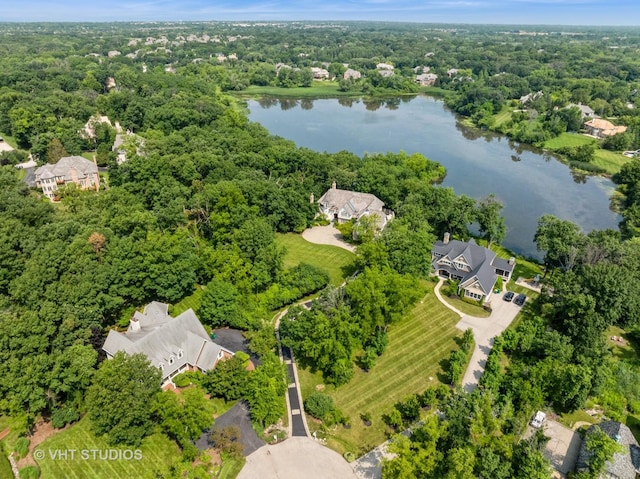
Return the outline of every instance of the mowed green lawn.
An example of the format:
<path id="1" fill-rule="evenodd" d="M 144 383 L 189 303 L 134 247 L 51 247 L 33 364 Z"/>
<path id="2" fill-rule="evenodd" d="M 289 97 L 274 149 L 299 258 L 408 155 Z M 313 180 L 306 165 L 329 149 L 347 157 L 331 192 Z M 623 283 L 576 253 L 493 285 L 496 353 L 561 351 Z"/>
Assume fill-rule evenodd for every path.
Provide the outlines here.
<path id="1" fill-rule="evenodd" d="M 434 283 L 429 282 L 427 295 L 402 322 L 390 326 L 388 347 L 370 372 L 357 371 L 351 382 L 338 388 L 326 387 L 325 391 L 333 397 L 337 407 L 351 419 L 351 429 L 340 426 L 327 437 L 327 444 L 341 453 L 348 451 L 360 454 L 385 441 L 387 428 L 380 417 L 390 412 L 395 403 L 414 393 L 422 393 L 427 387 L 440 384 L 438 375 L 442 372 L 441 364 L 457 346 L 454 339 L 463 333 L 454 327 L 460 318 L 439 302 L 433 293 Z M 303 397 L 307 397 L 322 380 L 320 374 L 311 374 L 308 370 L 300 371 Z M 371 413 L 372 426 L 366 427 L 360 417 L 360 413 Z M 314 422 L 310 419 L 309 426 L 314 430 Z"/>
<path id="2" fill-rule="evenodd" d="M 547 140 L 544 144 L 544 148 L 553 150 L 564 147 L 574 147 L 597 142 L 594 138 L 589 137 L 576 133 L 571 133 L 565 132 L 554 138 Z"/>
<path id="3" fill-rule="evenodd" d="M 286 248 L 286 253 L 283 265 L 287 268 L 293 267 L 303 262 L 323 269 L 329 274 L 331 284 L 339 286 L 352 271 L 351 264 L 352 266 L 356 255 L 348 251 L 338 247 L 329 245 L 321 245 L 310 243 L 303 239 L 301 235 L 293 233 L 286 234 L 276 234 L 276 241 L 277 244 Z"/>
<path id="4" fill-rule="evenodd" d="M 123 450 L 133 450 L 137 448 L 117 448 L 109 446 L 105 441 L 98 438 L 91 432 L 89 420 L 85 417 L 78 423 L 70 428 L 55 435 L 37 447 L 34 451 L 44 452 L 46 458 L 38 461 L 42 472 L 41 479 L 84 479 L 88 478 L 97 479 L 131 478 L 142 479 L 153 479 L 160 477 L 158 473 L 166 472 L 171 464 L 179 459 L 180 453 L 176 444 L 163 434 L 155 434 L 145 439 L 139 448 L 142 455 L 140 460 L 133 459 L 129 460 L 96 460 L 90 459 L 84 460 L 81 456 L 81 451 L 118 449 Z M 66 459 L 52 458 L 56 451 L 68 451 L 76 449 L 75 459 L 71 459 L 69 451 Z"/>

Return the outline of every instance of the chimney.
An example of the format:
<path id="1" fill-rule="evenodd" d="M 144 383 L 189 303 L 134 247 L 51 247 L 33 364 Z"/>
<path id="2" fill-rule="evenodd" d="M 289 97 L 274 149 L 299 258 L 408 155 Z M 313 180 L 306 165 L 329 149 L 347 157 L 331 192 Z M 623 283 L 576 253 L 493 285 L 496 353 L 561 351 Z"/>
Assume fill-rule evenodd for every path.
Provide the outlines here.
<path id="1" fill-rule="evenodd" d="M 72 182 L 77 184 L 79 183 L 77 171 L 75 167 L 71 167 L 69 170 L 69 174 L 70 174 L 72 181 Z"/>
<path id="2" fill-rule="evenodd" d="M 508 262 L 510 266 L 515 264 L 515 257 L 510 257 Z"/>
<path id="3" fill-rule="evenodd" d="M 136 332 L 140 330 L 140 323 L 138 319 L 134 317 L 132 317 L 130 321 L 129 330 L 131 332 Z"/>
<path id="4" fill-rule="evenodd" d="M 443 239 L 443 244 L 448 244 L 450 240 L 450 233 L 445 231 Z"/>
<path id="5" fill-rule="evenodd" d="M 96 159 L 96 155 L 93 155 L 93 162 L 96 169 L 96 173 L 94 174 L 95 190 L 99 192 L 100 186 L 100 181 L 99 172 Z"/>
<path id="6" fill-rule="evenodd" d="M 332 183 L 332 189 L 336 189 L 337 187 L 337 185 L 335 179 Z"/>
<path id="7" fill-rule="evenodd" d="M 313 193 L 311 193 L 309 199 L 309 200 L 312 205 L 315 201 L 315 198 Z"/>

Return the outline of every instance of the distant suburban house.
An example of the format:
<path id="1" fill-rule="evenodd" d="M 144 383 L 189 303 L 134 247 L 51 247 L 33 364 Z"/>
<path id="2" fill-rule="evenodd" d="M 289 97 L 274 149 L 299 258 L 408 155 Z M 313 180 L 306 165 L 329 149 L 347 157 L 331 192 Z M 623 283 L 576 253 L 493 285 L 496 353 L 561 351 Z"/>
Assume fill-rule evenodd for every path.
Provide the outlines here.
<path id="1" fill-rule="evenodd" d="M 379 63 L 376 65 L 376 69 L 381 76 L 385 77 L 389 77 L 394 76 L 394 66 L 390 64 L 384 63 Z"/>
<path id="2" fill-rule="evenodd" d="M 597 426 L 612 439 L 622 446 L 623 452 L 615 453 L 612 459 L 606 462 L 604 470 L 598 477 L 598 479 L 635 479 L 640 472 L 640 448 L 637 441 L 630 430 L 627 426 L 616 421 L 606 420 L 597 425 L 591 426 L 585 435 L 578 457 L 576 465 L 576 472 L 584 472 L 588 470 L 590 455 L 586 448 L 586 443 L 589 436 Z"/>
<path id="3" fill-rule="evenodd" d="M 384 202 L 372 194 L 339 189 L 334 181 L 332 187 L 318 200 L 320 212 L 329 220 L 335 220 L 341 223 L 347 222 L 353 220 L 357 221 L 364 216 L 375 216 L 377 221 L 378 230 L 381 231 L 394 216 L 392 211 L 384 208 Z"/>
<path id="4" fill-rule="evenodd" d="M 102 348 L 110 360 L 117 352 L 122 351 L 129 355 L 140 353 L 145 355 L 153 365 L 162 371 L 162 387 L 167 388 L 173 385 L 172 378 L 185 371 L 198 371 L 206 372 L 214 368 L 218 361 L 231 357 L 234 353 L 213 342 L 192 309 L 187 310 L 174 318 L 168 314 L 168 305 L 160 302 L 152 302 L 145 306 L 143 312 L 136 311 L 132 317 L 127 331 L 123 333 L 111 329 Z"/>
<path id="5" fill-rule="evenodd" d="M 526 95 L 520 97 L 519 102 L 524 105 L 524 104 L 542 97 L 545 94 L 541 91 L 537 91 L 539 92 L 532 92 Z"/>
<path id="6" fill-rule="evenodd" d="M 350 79 L 356 80 L 361 78 L 362 75 L 359 71 L 349 68 L 343 73 L 343 78 L 347 80 Z"/>
<path id="7" fill-rule="evenodd" d="M 459 70 L 455 68 L 451 68 L 447 70 L 447 76 L 450 78 L 458 74 Z"/>
<path id="8" fill-rule="evenodd" d="M 315 67 L 311 67 L 311 71 L 313 75 L 313 78 L 317 80 L 327 80 L 331 77 L 329 71 L 323 68 Z"/>
<path id="9" fill-rule="evenodd" d="M 595 118 L 583 124 L 588 134 L 592 135 L 598 138 L 602 138 L 612 136 L 620 133 L 624 133 L 628 128 L 625 126 L 615 126 L 610 122 L 606 120 L 599 118 Z"/>
<path id="10" fill-rule="evenodd" d="M 583 103 L 573 104 L 574 103 L 567 105 L 567 108 L 571 108 L 575 107 L 579 109 L 581 111 L 581 115 L 582 119 L 589 117 L 590 118 L 598 118 L 598 115 L 595 114 L 594 110 L 587 105 L 581 104 Z"/>
<path id="11" fill-rule="evenodd" d="M 421 86 L 433 86 L 439 77 L 435 74 L 431 73 L 421 73 L 423 74 L 416 75 L 415 79 L 417 83 Z"/>
<path id="12" fill-rule="evenodd" d="M 57 163 L 44 165 L 35 170 L 35 183 L 37 188 L 41 188 L 45 196 L 54 202 L 57 196 L 56 192 L 61 186 L 73 183 L 83 190 L 92 189 L 99 190 L 100 184 L 98 169 L 96 163 L 79 156 L 62 157 Z"/>
<path id="13" fill-rule="evenodd" d="M 451 240 L 449 234 L 445 233 L 443 240 L 434 243 L 431 254 L 433 268 L 438 276 L 445 278 L 459 281 L 459 289 L 464 292 L 464 296 L 476 300 L 489 300 L 498 277 L 502 277 L 504 281 L 509 281 L 515 266 L 515 259 L 505 260 L 497 257 L 495 252 L 480 246 L 472 239 L 467 242 Z"/>

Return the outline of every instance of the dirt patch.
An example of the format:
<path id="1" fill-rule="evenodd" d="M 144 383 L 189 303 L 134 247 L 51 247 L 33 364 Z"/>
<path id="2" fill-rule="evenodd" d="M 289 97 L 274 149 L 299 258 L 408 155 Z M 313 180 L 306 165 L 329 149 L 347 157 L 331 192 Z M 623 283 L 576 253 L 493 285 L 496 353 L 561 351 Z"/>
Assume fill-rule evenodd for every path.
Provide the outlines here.
<path id="1" fill-rule="evenodd" d="M 1 432 L 0 433 L 0 440 L 4 439 L 10 432 L 12 430 L 9 428 L 7 428 Z"/>
<path id="2" fill-rule="evenodd" d="M 33 433 L 29 437 L 30 441 L 29 450 L 27 456 L 18 461 L 18 466 L 21 468 L 28 465 L 37 465 L 35 461 L 32 457 L 32 454 L 35 449 L 48 438 L 66 429 L 69 425 L 62 429 L 57 429 L 53 427 L 51 422 L 45 422 L 44 420 L 40 420 L 34 427 Z"/>

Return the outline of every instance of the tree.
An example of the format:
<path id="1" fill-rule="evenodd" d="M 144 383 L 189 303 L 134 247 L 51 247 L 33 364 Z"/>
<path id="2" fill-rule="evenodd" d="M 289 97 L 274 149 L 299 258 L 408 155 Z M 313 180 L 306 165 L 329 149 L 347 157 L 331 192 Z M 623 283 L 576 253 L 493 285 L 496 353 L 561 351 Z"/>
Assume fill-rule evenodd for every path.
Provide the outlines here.
<path id="1" fill-rule="evenodd" d="M 588 464 L 589 473 L 592 478 L 597 478 L 603 472 L 606 462 L 612 458 L 615 453 L 622 451 L 622 447 L 613 439 L 608 436 L 597 424 L 588 431 L 586 441 L 586 450 L 589 455 Z"/>
<path id="2" fill-rule="evenodd" d="M 100 436 L 105 435 L 109 444 L 139 445 L 143 438 L 151 433 L 153 429 L 152 413 L 153 401 L 160 390 L 161 374 L 159 368 L 153 367 L 145 355 L 139 354 L 129 356 L 119 351 L 112 359 L 103 362 L 95 375 L 93 383 L 88 389 L 86 401 L 88 413 L 94 433 Z"/>
<path id="3" fill-rule="evenodd" d="M 570 270 L 576 265 L 584 242 L 584 237 L 579 228 L 576 224 L 566 220 L 559 219 L 552 215 L 544 215 L 539 219 L 537 229 L 534 238 L 538 251 L 545 251 L 544 261 L 546 266 Z"/>
<path id="4" fill-rule="evenodd" d="M 500 215 L 503 206 L 492 194 L 478 202 L 476 215 L 480 231 L 487 242 L 490 249 L 492 242 L 500 243 L 505 238 L 506 232 L 506 227 L 504 222 L 504 218 Z"/>
<path id="5" fill-rule="evenodd" d="M 183 445 L 200 437 L 204 429 L 212 425 L 214 409 L 213 403 L 208 400 L 201 389 L 197 387 L 192 387 L 181 391 L 179 395 L 172 391 L 165 391 L 158 393 L 152 407 L 153 411 L 158 418 L 160 425 L 167 434 Z"/>
<path id="6" fill-rule="evenodd" d="M 235 355 L 233 357 L 217 363 L 215 368 L 207 373 L 204 384 L 208 392 L 217 397 L 222 397 L 229 401 L 236 400 L 246 395 L 249 382 L 249 373 L 246 369 L 241 358 Z"/>
<path id="7" fill-rule="evenodd" d="M 217 328 L 227 326 L 237 327 L 241 321 L 241 316 L 239 304 L 240 296 L 236 287 L 228 282 L 215 278 L 209 282 L 204 290 L 202 297 L 201 304 L 198 310 L 198 316 L 204 323 L 212 327 Z"/>
<path id="8" fill-rule="evenodd" d="M 63 145 L 58 138 L 53 138 L 49 144 L 46 155 L 46 159 L 48 163 L 53 164 L 57 163 L 61 158 L 68 155 Z"/>

